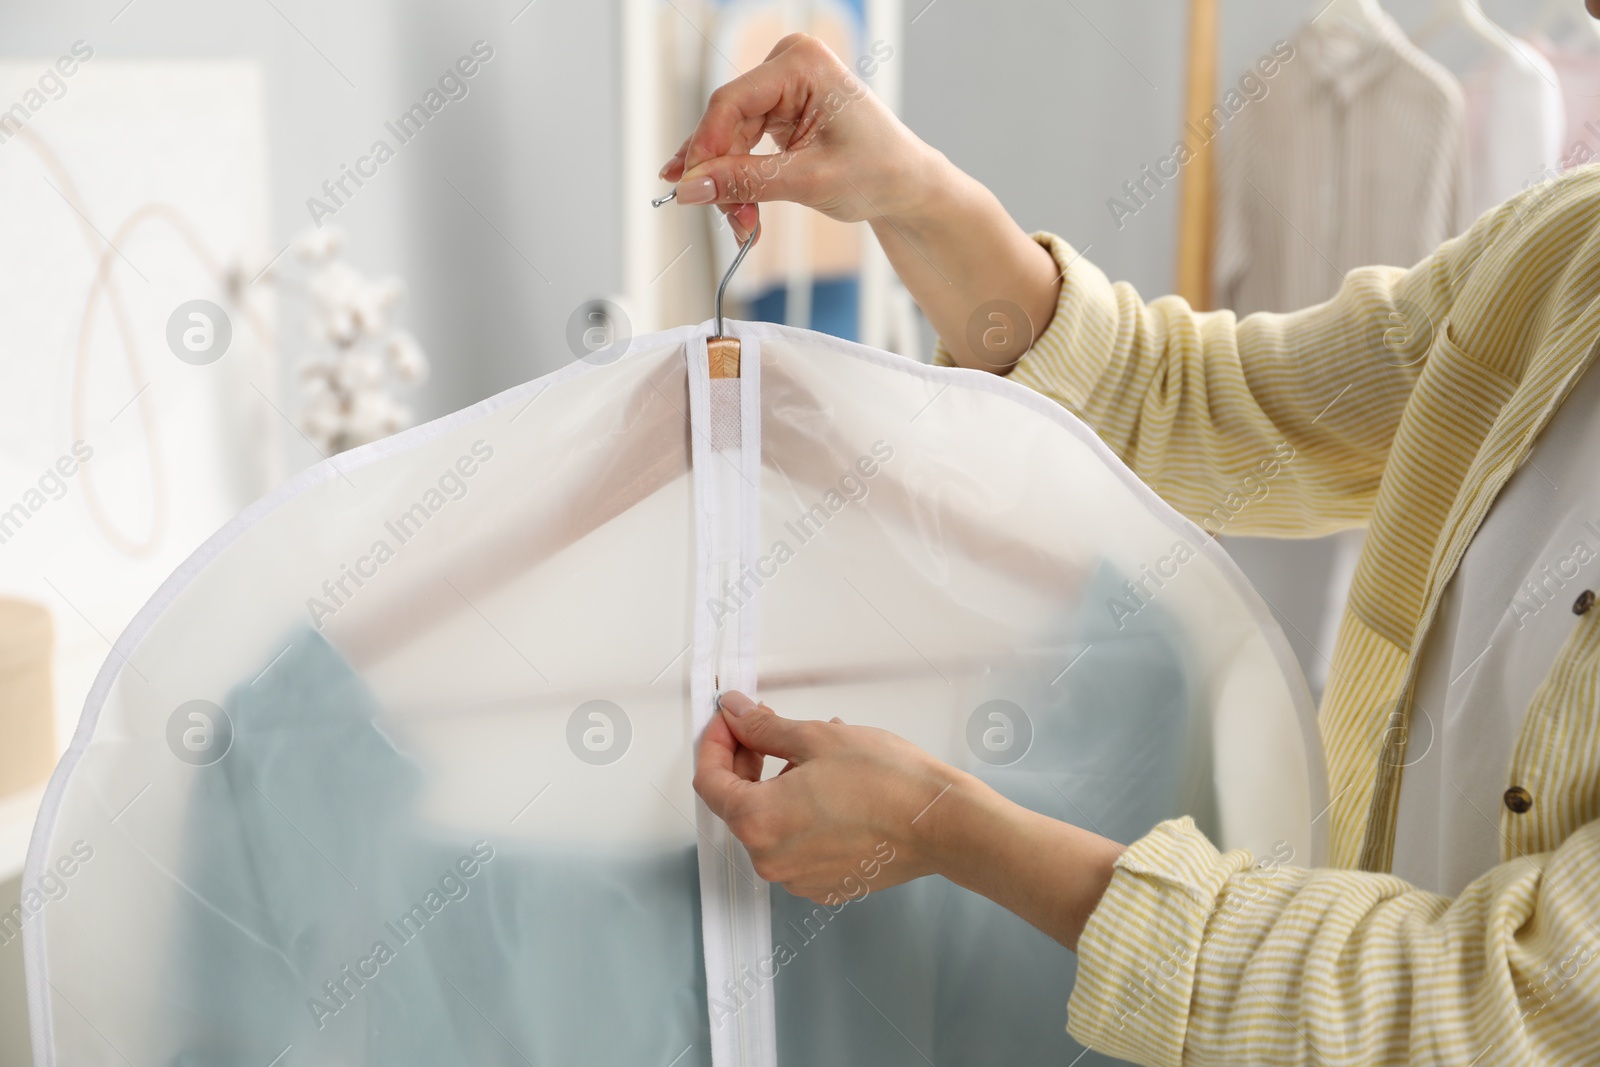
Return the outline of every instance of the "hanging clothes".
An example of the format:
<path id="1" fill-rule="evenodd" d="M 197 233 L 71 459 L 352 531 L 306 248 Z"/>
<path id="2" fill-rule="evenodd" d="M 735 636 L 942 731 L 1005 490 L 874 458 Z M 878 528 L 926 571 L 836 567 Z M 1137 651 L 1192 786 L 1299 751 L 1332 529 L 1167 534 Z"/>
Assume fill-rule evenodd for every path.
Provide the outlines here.
<path id="1" fill-rule="evenodd" d="M 1375 264 L 1411 265 L 1465 227 L 1470 218 L 1465 178 L 1465 107 L 1459 86 L 1446 70 L 1415 47 L 1392 18 L 1380 12 L 1366 34 L 1330 18 L 1305 24 L 1291 40 L 1294 53 L 1260 100 L 1247 105 L 1222 135 L 1220 150 L 1214 306 L 1237 313 L 1298 311 L 1333 297 L 1349 269 Z M 1326 683 L 1327 658 L 1348 593 L 1348 579 L 1362 546 L 1363 530 L 1348 530 L 1324 539 L 1279 546 L 1229 538 L 1228 545 L 1273 604 L 1292 606 L 1311 645 L 1301 659 L 1315 693 Z M 1405 330 L 1422 324 L 1398 323 Z"/>
<path id="2" fill-rule="evenodd" d="M 1221 137 L 1214 278 L 1215 306 L 1239 313 L 1297 310 L 1330 299 L 1349 269 L 1370 264 L 1410 265 L 1462 228 L 1470 217 L 1461 190 L 1464 106 L 1459 88 L 1449 74 L 1413 46 L 1390 17 L 1381 16 L 1370 33 L 1354 36 L 1334 22 L 1305 24 L 1290 42 L 1293 52 L 1260 99 L 1247 103 L 1224 129 Z"/>
<path id="3" fill-rule="evenodd" d="M 893 852 L 865 855 L 828 906 L 769 891 L 737 841 L 692 793 L 693 753 L 720 686 L 762 693 L 790 713 L 890 728 L 1032 809 L 1130 842 L 1170 815 L 1192 813 L 1220 845 L 1321 860 L 1315 815 L 1327 805 L 1313 706 L 1268 610 L 1212 539 L 1161 501 L 1059 404 L 997 376 L 933 367 L 789 327 L 728 322 L 743 347 L 738 378 L 712 376 L 704 325 L 638 338 L 618 359 L 573 365 L 443 419 L 319 464 L 236 518 L 170 579 L 117 643 L 49 789 L 32 842 L 25 887 L 81 844 L 93 857 L 24 925 L 36 1062 L 183 1064 L 649 1063 L 730 1067 L 1074 1062 L 1081 1052 L 1061 1027 L 1076 968 L 1073 954 L 1002 908 L 937 878 L 878 893 L 872 880 Z"/>
<path id="4" fill-rule="evenodd" d="M 1531 41 L 1554 70 L 1560 86 L 1565 114 L 1565 129 L 1558 164 L 1562 170 L 1600 160 L 1600 40 L 1592 41 L 1590 48 L 1580 48 L 1556 43 L 1540 35 Z"/>
<path id="5" fill-rule="evenodd" d="M 1470 211 L 1474 218 L 1559 170 L 1566 127 L 1565 108 L 1554 68 L 1540 53 L 1525 41 L 1511 40 L 1513 51 L 1497 52 L 1460 75 L 1467 107 L 1468 177 Z"/>

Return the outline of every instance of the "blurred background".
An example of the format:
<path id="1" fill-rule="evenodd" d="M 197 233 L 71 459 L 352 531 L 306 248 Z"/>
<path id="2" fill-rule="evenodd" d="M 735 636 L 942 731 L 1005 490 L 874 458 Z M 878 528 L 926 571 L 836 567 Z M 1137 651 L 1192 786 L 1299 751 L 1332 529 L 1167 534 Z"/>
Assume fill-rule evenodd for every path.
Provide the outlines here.
<path id="1" fill-rule="evenodd" d="M 1125 183 L 1170 154 L 1186 119 L 1193 5 L 1173 0 L 776 0 L 750 3 L 712 0 L 345 0 L 337 4 L 290 0 L 6 0 L 0 13 L 0 293 L 0 1067 L 28 1062 L 20 941 L 5 920 L 20 898 L 19 871 L 40 793 L 113 641 L 169 573 L 242 506 L 319 459 L 459 408 L 633 336 L 710 317 L 713 286 L 735 243 L 710 209 L 648 206 L 666 188 L 654 175 L 690 130 L 709 89 L 756 63 L 785 31 L 804 28 L 823 36 L 919 134 L 993 189 L 1025 228 L 1063 234 L 1108 274 L 1153 299 L 1179 286 L 1180 191 L 1176 181 L 1130 201 Z M 838 226 L 781 205 L 765 213 L 769 233 L 738 277 L 730 312 L 819 329 L 926 360 L 935 340 L 862 228 Z M 1359 543 L 1348 536 L 1303 544 L 1225 538 L 1279 616 L 1316 689 L 1323 681 L 1339 589 Z M 1495 52 L 1494 34 L 1538 39 L 1542 55 L 1581 1 L 1513 2 L 1468 3 L 1388 0 L 1382 8 L 1458 74 L 1470 47 Z M 1321 10 L 1327 0 L 1219 0 L 1213 55 L 1217 97 Z M 1524 96 L 1568 79 L 1553 57 L 1518 60 Z M 1598 38 L 1560 44 L 1571 63 L 1600 49 Z M 1587 137 L 1573 112 L 1554 140 Z"/>

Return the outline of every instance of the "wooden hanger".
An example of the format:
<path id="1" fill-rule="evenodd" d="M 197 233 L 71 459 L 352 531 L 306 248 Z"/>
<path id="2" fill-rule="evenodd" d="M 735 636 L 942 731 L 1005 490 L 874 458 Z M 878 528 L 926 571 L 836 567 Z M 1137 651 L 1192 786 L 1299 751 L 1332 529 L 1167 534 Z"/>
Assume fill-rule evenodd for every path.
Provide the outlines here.
<path id="1" fill-rule="evenodd" d="M 400 581 L 375 582 L 326 621 L 324 632 L 358 670 L 390 658 L 449 618 L 689 473 L 688 375 L 681 361 L 672 361 L 641 382 L 619 402 L 614 431 L 597 434 L 608 442 L 606 451 L 579 465 L 569 465 L 556 483 L 503 518 L 486 534 L 435 548 L 425 569 Z M 889 463 L 873 479 L 874 517 L 910 530 L 935 522 L 942 540 L 991 570 L 1069 601 L 1088 580 L 1093 563 L 1081 564 L 985 523 L 953 502 L 930 509 L 927 484 L 909 481 Z M 772 366 L 764 369 L 763 408 L 784 411 L 787 418 L 764 420 L 764 448 L 786 455 L 780 473 L 794 486 L 821 498 L 855 462 L 861 442 L 845 440 L 832 430 L 829 405 L 801 383 Z"/>
<path id="2" fill-rule="evenodd" d="M 758 218 L 752 231 L 741 247 L 720 281 L 715 296 L 715 311 L 716 333 L 708 339 L 708 353 L 709 375 L 712 379 L 739 378 L 740 343 L 737 338 L 725 336 L 723 312 L 725 292 L 730 280 L 739 267 L 760 234 L 761 226 Z M 658 208 L 676 199 L 675 188 L 664 195 L 651 200 L 651 207 Z"/>
<path id="3" fill-rule="evenodd" d="M 730 280 L 759 236 L 762 227 L 758 218 L 750 234 L 739 250 L 719 283 L 715 298 L 715 313 L 716 333 L 708 339 L 708 353 L 709 375 L 712 379 L 738 378 L 740 374 L 740 340 L 725 335 L 723 312 L 725 292 Z"/>

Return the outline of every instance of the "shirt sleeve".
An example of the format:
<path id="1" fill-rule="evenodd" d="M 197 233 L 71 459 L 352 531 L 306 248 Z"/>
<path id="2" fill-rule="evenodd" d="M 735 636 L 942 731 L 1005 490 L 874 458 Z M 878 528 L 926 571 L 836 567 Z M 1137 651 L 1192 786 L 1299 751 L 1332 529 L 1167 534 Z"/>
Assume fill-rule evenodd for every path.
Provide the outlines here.
<path id="1" fill-rule="evenodd" d="M 1600 1062 L 1600 965 L 1600 934 L 1591 918 L 1591 887 L 1600 883 L 1600 823 L 1587 824 L 1552 852 L 1525 856 L 1484 873 L 1454 900 L 1419 890 L 1392 876 L 1352 871 L 1295 868 L 1284 855 L 1259 864 L 1241 850 L 1220 855 L 1187 818 L 1162 824 L 1126 851 L 1079 942 L 1079 971 L 1068 1009 L 1070 1033 L 1090 1048 L 1152 1067 L 1219 1065 L 1575 1064 Z"/>
<path id="2" fill-rule="evenodd" d="M 1178 510 L 1209 531 L 1251 535 L 1316 536 L 1363 524 L 1368 518 L 1399 420 L 1434 338 L 1477 256 L 1501 229 L 1504 213 L 1497 210 L 1412 268 L 1366 267 L 1349 272 L 1334 299 L 1294 313 L 1256 313 L 1239 320 L 1231 311 L 1195 312 L 1184 299 L 1170 296 L 1147 302 L 1128 283 L 1113 283 L 1066 242 L 1048 233 L 1034 236 L 1053 256 L 1063 278 L 1052 321 L 1012 371 L 1010 378 L 1060 402 L 1088 423 L 1127 464 Z M 935 361 L 948 365 L 951 357 L 941 346 Z"/>

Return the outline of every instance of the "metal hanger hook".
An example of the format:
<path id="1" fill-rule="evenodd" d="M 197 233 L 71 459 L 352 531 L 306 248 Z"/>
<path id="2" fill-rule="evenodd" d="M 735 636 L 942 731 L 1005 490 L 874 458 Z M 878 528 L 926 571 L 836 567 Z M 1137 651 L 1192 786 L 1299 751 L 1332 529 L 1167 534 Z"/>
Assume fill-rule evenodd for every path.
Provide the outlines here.
<path id="1" fill-rule="evenodd" d="M 755 242 L 761 230 L 759 217 L 754 227 L 746 240 L 742 243 L 738 252 L 720 281 L 716 294 L 714 311 L 717 337 L 725 337 L 723 309 L 725 291 L 732 277 Z M 651 200 L 651 206 L 658 208 L 675 199 L 676 195 L 676 187 L 665 195 Z"/>
<path id="2" fill-rule="evenodd" d="M 729 282 L 758 237 L 761 229 L 759 218 L 746 240 L 740 247 L 732 262 L 720 281 L 715 298 L 716 337 L 724 337 L 723 312 L 724 294 Z"/>

